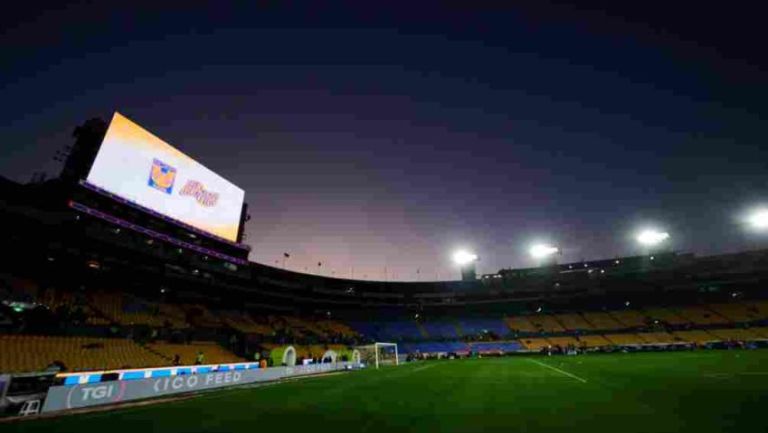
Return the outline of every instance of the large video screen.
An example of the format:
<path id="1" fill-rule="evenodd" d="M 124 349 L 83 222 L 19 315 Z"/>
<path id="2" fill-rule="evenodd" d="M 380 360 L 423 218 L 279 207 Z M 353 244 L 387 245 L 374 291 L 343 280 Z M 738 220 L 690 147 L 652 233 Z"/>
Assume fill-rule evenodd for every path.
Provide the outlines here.
<path id="1" fill-rule="evenodd" d="M 244 197 L 244 191 L 120 114 L 115 113 L 87 178 L 87 182 L 139 205 L 217 236 L 235 242 L 237 236 Z"/>

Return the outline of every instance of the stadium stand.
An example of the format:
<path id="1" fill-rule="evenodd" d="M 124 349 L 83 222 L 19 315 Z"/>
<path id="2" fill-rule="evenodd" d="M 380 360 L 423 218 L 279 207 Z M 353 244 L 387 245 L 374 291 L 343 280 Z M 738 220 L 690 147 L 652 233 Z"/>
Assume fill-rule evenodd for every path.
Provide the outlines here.
<path id="1" fill-rule="evenodd" d="M 578 345 L 583 345 L 589 348 L 608 346 L 612 344 L 605 336 L 599 335 L 583 335 L 578 337 Z"/>
<path id="2" fill-rule="evenodd" d="M 626 326 L 618 321 L 610 314 L 606 312 L 585 312 L 583 315 L 584 319 L 591 325 L 592 329 L 601 330 L 623 329 Z"/>
<path id="3" fill-rule="evenodd" d="M 678 308 L 677 310 L 679 315 L 685 319 L 697 325 L 716 325 L 730 323 L 729 319 L 705 307 L 691 306 Z"/>
<path id="4" fill-rule="evenodd" d="M 161 303 L 157 305 L 157 309 L 164 323 L 164 324 L 174 329 L 185 329 L 191 326 L 186 320 L 186 315 L 182 308 L 173 304 Z"/>
<path id="5" fill-rule="evenodd" d="M 310 335 L 316 335 L 322 337 L 326 334 L 321 330 L 314 327 L 312 323 L 295 316 L 270 316 L 269 320 L 275 329 L 279 329 L 297 336 Z"/>
<path id="6" fill-rule="evenodd" d="M 638 334 L 642 340 L 648 343 L 657 344 L 662 344 L 673 343 L 678 342 L 673 335 L 666 332 L 647 332 L 645 333 Z"/>
<path id="7" fill-rule="evenodd" d="M 109 292 L 97 292 L 90 295 L 90 302 L 94 309 L 110 321 L 123 325 L 143 325 L 155 327 L 161 327 L 165 325 L 166 321 L 173 320 L 179 321 L 178 316 L 172 314 L 167 316 L 161 312 L 158 306 L 147 302 L 135 297 L 119 293 Z"/>
<path id="8" fill-rule="evenodd" d="M 402 321 L 380 322 L 377 325 L 378 332 L 376 335 L 381 339 L 386 341 L 406 339 L 415 340 L 423 339 L 423 335 L 416 322 L 408 320 Z"/>
<path id="9" fill-rule="evenodd" d="M 510 329 L 515 332 L 519 332 L 534 333 L 539 332 L 539 329 L 524 316 L 514 316 L 512 317 L 506 317 L 505 320 L 507 324 Z"/>
<path id="10" fill-rule="evenodd" d="M 579 342 L 576 338 L 567 336 L 560 336 L 558 337 L 547 337 L 547 340 L 554 346 L 558 346 L 565 347 L 571 345 L 578 346 Z"/>
<path id="11" fill-rule="evenodd" d="M 750 311 L 758 315 L 758 317 L 763 319 L 768 317 L 768 301 L 762 301 L 760 302 L 755 302 L 751 304 Z"/>
<path id="12" fill-rule="evenodd" d="M 452 323 L 445 321 L 430 321 L 422 323 L 422 325 L 427 333 L 428 337 L 435 338 L 457 338 L 458 336 L 456 325 Z"/>
<path id="13" fill-rule="evenodd" d="M 575 313 L 573 314 L 558 314 L 553 316 L 553 319 L 560 323 L 564 329 L 569 331 L 576 330 L 589 330 L 593 329 L 590 323 L 585 320 L 579 313 Z"/>
<path id="14" fill-rule="evenodd" d="M 321 320 L 314 322 L 314 326 L 315 326 L 322 330 L 327 334 L 336 334 L 348 338 L 358 337 L 359 333 L 346 324 L 338 321 L 332 320 Z"/>
<path id="15" fill-rule="evenodd" d="M 738 302 L 740 303 L 717 303 L 708 305 L 708 308 L 733 322 L 746 322 L 756 320 L 760 318 L 760 314 L 755 311 L 755 305 L 745 304 Z"/>
<path id="16" fill-rule="evenodd" d="M 609 314 L 617 321 L 625 326 L 622 327 L 629 328 L 642 327 L 646 325 L 648 319 L 644 315 L 637 311 L 633 310 L 620 310 L 618 311 L 610 311 Z"/>
<path id="17" fill-rule="evenodd" d="M 478 335 L 490 332 L 500 337 L 506 336 L 510 331 L 502 319 L 484 319 L 472 318 L 470 319 L 460 319 L 458 323 L 462 334 L 467 336 L 472 335 Z"/>
<path id="18" fill-rule="evenodd" d="M 713 329 L 709 330 L 710 334 L 711 334 L 721 341 L 736 340 L 742 340 L 744 341 L 757 339 L 762 338 L 760 334 L 754 330 L 750 329 L 732 328 L 734 329 Z"/>
<path id="19" fill-rule="evenodd" d="M 245 362 L 244 359 L 228 351 L 216 343 L 210 342 L 198 342 L 187 344 L 178 344 L 162 342 L 157 342 L 146 345 L 148 349 L 157 353 L 164 358 L 164 364 L 168 365 L 170 360 L 177 354 L 180 356 L 182 365 L 189 365 L 194 364 L 198 352 L 203 352 L 204 356 L 204 363 L 209 364 Z"/>
<path id="20" fill-rule="evenodd" d="M 223 325 L 220 319 L 209 310 L 206 306 L 199 304 L 185 304 L 180 306 L 186 314 L 189 323 L 195 327 L 206 328 L 221 328 Z"/>
<path id="21" fill-rule="evenodd" d="M 613 344 L 618 345 L 637 345 L 646 343 L 646 341 L 636 334 L 626 333 L 618 333 L 616 334 L 605 334 L 604 336 L 607 340 Z"/>
<path id="22" fill-rule="evenodd" d="M 124 368 L 133 368 L 169 365 L 167 360 L 127 339 L 76 337 L 56 337 L 36 335 L 0 335 L 0 347 L 2 351 L 0 358 L 0 371 L 11 372 L 41 371 L 54 361 L 61 361 L 70 371 L 102 370 Z"/>
<path id="23" fill-rule="evenodd" d="M 538 331 L 543 332 L 555 333 L 558 332 L 564 332 L 565 330 L 561 324 L 553 317 L 549 315 L 545 314 L 535 314 L 527 317 L 530 322 Z"/>
<path id="24" fill-rule="evenodd" d="M 675 331 L 671 333 L 676 339 L 678 341 L 694 343 L 701 344 L 717 341 L 717 337 L 710 333 L 706 331 L 702 330 L 691 330 L 687 331 Z"/>
<path id="25" fill-rule="evenodd" d="M 223 323 L 228 326 L 246 334 L 251 334 L 267 336 L 273 334 L 274 330 L 267 325 L 256 322 L 248 313 L 237 311 L 220 311 L 219 314 Z"/>
<path id="26" fill-rule="evenodd" d="M 663 308 L 652 308 L 645 310 L 645 315 L 652 320 L 657 320 L 664 323 L 672 325 L 682 325 L 691 323 L 691 321 L 679 315 L 678 313 L 671 309 Z"/>
<path id="27" fill-rule="evenodd" d="M 521 340 L 521 342 L 527 350 L 537 351 L 553 346 L 546 338 L 527 338 Z"/>
<path id="28" fill-rule="evenodd" d="M 523 346 L 518 341 L 499 341 L 497 342 L 482 342 L 470 343 L 470 347 L 471 351 L 483 354 L 484 353 L 507 353 L 519 351 Z"/>
<path id="29" fill-rule="evenodd" d="M 768 327 L 755 327 L 750 329 L 751 332 L 760 337 L 764 339 L 768 339 Z"/>

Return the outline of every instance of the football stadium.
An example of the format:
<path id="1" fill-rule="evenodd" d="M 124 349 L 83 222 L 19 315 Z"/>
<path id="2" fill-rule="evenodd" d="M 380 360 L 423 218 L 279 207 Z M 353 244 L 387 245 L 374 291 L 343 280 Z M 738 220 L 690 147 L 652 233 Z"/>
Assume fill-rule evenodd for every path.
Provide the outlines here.
<path id="1" fill-rule="evenodd" d="M 250 248 L 242 239 L 249 213 L 243 190 L 118 112 L 108 121 L 92 119 L 78 128 L 59 178 L 26 184 L 2 180 L 0 231 L 13 250 L 0 263 L 0 431 L 61 432 L 322 431 L 496 431 L 685 432 L 764 431 L 768 425 L 764 410 L 768 400 L 768 249 L 702 256 L 663 248 L 671 234 L 650 229 L 637 235 L 647 254 L 558 264 L 558 246 L 538 244 L 529 251 L 540 265 L 477 275 L 474 251 L 456 251 L 457 277 L 440 281 L 381 281 L 318 275 L 248 261 Z M 766 215 L 756 215 L 754 226 L 765 226 Z"/>

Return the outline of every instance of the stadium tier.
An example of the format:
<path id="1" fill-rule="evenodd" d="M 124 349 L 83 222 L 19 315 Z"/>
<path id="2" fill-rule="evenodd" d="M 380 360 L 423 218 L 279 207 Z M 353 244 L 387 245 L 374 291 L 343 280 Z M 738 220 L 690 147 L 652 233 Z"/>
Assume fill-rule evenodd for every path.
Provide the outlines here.
<path id="1" fill-rule="evenodd" d="M 585 312 L 583 314 L 584 320 L 590 324 L 592 329 L 601 330 L 620 329 L 626 326 L 615 318 L 610 314 L 606 312 Z"/>
<path id="2" fill-rule="evenodd" d="M 722 303 L 710 304 L 709 308 L 716 313 L 724 317 L 733 322 L 747 322 L 757 320 L 761 317 L 756 305 L 752 305 L 734 302 L 735 303 Z"/>
<path id="3" fill-rule="evenodd" d="M 491 333 L 499 337 L 503 337 L 510 333 L 511 329 L 505 324 L 504 320 L 500 318 L 492 319 L 467 318 L 459 320 L 458 324 L 463 336 L 480 335 Z"/>
<path id="4" fill-rule="evenodd" d="M 602 335 L 583 335 L 578 337 L 578 344 L 579 346 L 583 345 L 589 348 L 609 346 L 613 343 Z"/>
<path id="5" fill-rule="evenodd" d="M 589 330 L 593 329 L 592 325 L 588 322 L 579 314 L 559 314 L 553 316 L 553 319 L 561 324 L 564 329 L 569 331 L 578 330 Z"/>
<path id="6" fill-rule="evenodd" d="M 431 322 L 423 322 L 422 325 L 427 334 L 427 338 L 443 338 L 454 339 L 458 337 L 457 329 L 455 324 L 450 322 L 444 321 L 437 321 Z"/>
<path id="7" fill-rule="evenodd" d="M 496 342 L 478 342 L 470 343 L 470 351 L 482 354 L 493 353 L 511 353 L 519 351 L 522 347 L 521 343 L 517 341 L 500 341 Z"/>
<path id="8" fill-rule="evenodd" d="M 539 332 L 540 330 L 524 316 L 514 316 L 505 318 L 506 323 L 511 330 L 515 332 L 523 332 L 530 333 Z"/>
<path id="9" fill-rule="evenodd" d="M 535 351 L 540 351 L 551 347 L 552 343 L 547 340 L 549 339 L 543 338 L 529 338 L 525 339 L 520 340 L 524 348 L 528 350 Z"/>
<path id="10" fill-rule="evenodd" d="M 652 320 L 656 320 L 667 324 L 674 325 L 683 325 L 688 324 L 693 322 L 681 316 L 675 311 L 671 309 L 663 308 L 651 308 L 644 311 L 645 316 Z"/>
<path id="11" fill-rule="evenodd" d="M 605 334 L 604 336 L 611 344 L 616 345 L 640 345 L 648 342 L 636 334 L 626 333 L 617 333 L 615 334 Z"/>
<path id="12" fill-rule="evenodd" d="M 195 363 L 198 353 L 202 353 L 204 357 L 203 363 L 217 364 L 222 363 L 233 363 L 244 362 L 245 360 L 226 350 L 216 343 L 208 342 L 192 342 L 189 344 L 175 344 L 164 342 L 154 342 L 146 346 L 148 350 L 158 353 L 166 359 L 165 365 L 177 355 L 180 355 L 180 365 L 190 365 Z"/>
<path id="13" fill-rule="evenodd" d="M 131 340 L 123 339 L 80 337 L 62 337 L 39 335 L 0 335 L 0 371 L 7 373 L 14 372 L 43 371 L 54 361 L 60 361 L 68 370 L 77 371 L 148 367 L 168 365 L 168 360 L 157 354 L 140 346 Z"/>
<path id="14" fill-rule="evenodd" d="M 688 306 L 678 309 L 678 314 L 693 323 L 699 325 L 719 325 L 728 323 L 732 321 L 726 317 L 721 315 L 708 306 Z"/>
<path id="15" fill-rule="evenodd" d="M 690 331 L 674 331 L 672 334 L 677 341 L 679 341 L 691 343 L 704 344 L 716 341 L 719 339 L 710 332 L 702 330 L 692 330 Z"/>
<path id="16" fill-rule="evenodd" d="M 642 327 L 647 325 L 648 319 L 644 315 L 637 311 L 631 310 L 618 310 L 614 311 L 610 311 L 608 314 L 625 328 Z"/>
<path id="17" fill-rule="evenodd" d="M 554 332 L 564 332 L 565 328 L 553 317 L 546 314 L 539 314 L 535 315 L 529 315 L 528 320 L 534 327 L 534 328 L 541 332 L 545 332 L 549 333 Z"/>

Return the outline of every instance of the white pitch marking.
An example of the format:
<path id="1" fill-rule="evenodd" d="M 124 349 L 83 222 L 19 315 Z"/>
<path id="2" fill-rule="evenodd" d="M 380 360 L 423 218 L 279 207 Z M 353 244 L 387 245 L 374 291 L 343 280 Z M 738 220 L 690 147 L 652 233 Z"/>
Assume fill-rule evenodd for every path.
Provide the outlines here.
<path id="1" fill-rule="evenodd" d="M 437 364 L 429 364 L 431 365 L 426 365 L 418 367 L 417 367 L 412 370 L 413 372 L 420 371 L 424 370 L 428 368 L 434 367 Z"/>
<path id="2" fill-rule="evenodd" d="M 714 378 L 729 378 L 739 376 L 768 376 L 768 372 L 738 372 L 736 373 L 720 373 L 706 374 L 703 376 Z"/>
<path id="3" fill-rule="evenodd" d="M 527 360 L 543 367 L 547 368 L 574 379 L 579 381 L 583 383 L 587 383 L 587 380 L 553 366 L 547 364 L 536 360 L 535 359 L 527 358 Z"/>

